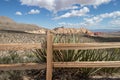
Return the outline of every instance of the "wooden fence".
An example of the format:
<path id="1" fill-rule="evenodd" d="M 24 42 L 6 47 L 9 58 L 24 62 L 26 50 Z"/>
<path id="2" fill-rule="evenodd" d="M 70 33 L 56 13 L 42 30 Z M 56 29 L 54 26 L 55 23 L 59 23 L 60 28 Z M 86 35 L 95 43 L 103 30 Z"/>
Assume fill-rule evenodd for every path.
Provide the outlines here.
<path id="1" fill-rule="evenodd" d="M 71 50 L 76 49 L 84 50 L 91 49 L 97 49 L 114 48 L 120 48 L 120 42 L 104 43 L 53 43 L 53 36 L 49 31 L 47 34 L 47 64 L 31 63 L 26 63 L 10 64 L 0 64 L 0 70 L 5 70 L 3 71 L 10 70 L 18 70 L 35 69 L 45 69 L 45 68 L 47 69 L 46 76 L 46 80 L 52 80 L 52 74 L 53 68 L 57 68 L 62 67 L 71 68 L 71 67 L 75 68 L 79 68 L 79 67 L 83 68 L 83 67 L 87 68 L 102 67 L 120 67 L 120 61 L 94 61 L 86 62 L 88 61 L 80 62 L 53 62 L 53 50 L 66 50 L 73 49 Z M 38 43 L 34 44 L 28 43 L 23 43 L 19 44 L 15 43 L 13 44 L 0 44 L 0 49 L 1 51 L 10 50 L 18 50 L 35 49 L 39 49 L 46 48 L 42 46 L 42 45 Z"/>

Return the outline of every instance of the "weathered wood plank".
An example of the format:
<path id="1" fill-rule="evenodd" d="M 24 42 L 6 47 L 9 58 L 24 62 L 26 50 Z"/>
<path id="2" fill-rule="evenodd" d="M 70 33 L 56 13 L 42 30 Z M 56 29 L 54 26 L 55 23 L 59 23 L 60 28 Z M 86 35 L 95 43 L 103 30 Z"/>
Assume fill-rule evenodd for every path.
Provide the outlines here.
<path id="1" fill-rule="evenodd" d="M 47 67 L 46 80 L 52 80 L 52 73 L 53 67 L 52 60 L 53 62 L 52 58 L 53 60 L 53 55 L 52 57 L 53 53 L 52 55 L 53 51 L 53 46 L 52 48 L 53 44 L 52 40 L 53 42 L 52 38 L 52 34 L 50 34 L 49 30 L 47 33 Z"/>
<path id="2" fill-rule="evenodd" d="M 56 50 L 61 50 L 74 49 L 79 49 L 83 50 L 90 49 L 99 49 L 112 48 L 120 48 L 120 42 L 111 42 L 107 43 L 57 43 L 53 44 L 53 49 Z"/>
<path id="3" fill-rule="evenodd" d="M 90 62 L 53 62 L 54 67 L 57 68 L 61 67 L 68 68 L 73 68 L 71 67 L 76 68 L 94 68 L 97 67 L 95 68 L 99 67 L 103 68 L 104 67 L 109 67 L 107 68 L 114 67 L 120 67 L 120 61 L 94 61 Z"/>
<path id="4" fill-rule="evenodd" d="M 46 68 L 46 64 L 32 63 L 17 63 L 15 64 L 0 64 L 0 70 L 4 71 L 13 70 L 25 70 L 38 69 L 45 69 Z"/>
<path id="5" fill-rule="evenodd" d="M 41 49 L 42 47 L 41 43 L 11 43 L 9 44 L 0 44 L 0 51 L 11 50 L 21 50 L 34 49 Z"/>

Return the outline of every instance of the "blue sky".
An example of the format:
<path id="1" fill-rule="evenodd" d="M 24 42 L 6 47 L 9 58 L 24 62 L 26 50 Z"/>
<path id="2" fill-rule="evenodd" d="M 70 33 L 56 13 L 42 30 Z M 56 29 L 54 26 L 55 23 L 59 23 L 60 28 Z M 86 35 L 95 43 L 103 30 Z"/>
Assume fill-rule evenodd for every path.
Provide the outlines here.
<path id="1" fill-rule="evenodd" d="M 76 28 L 85 27 L 89 29 L 119 29 L 120 31 L 120 0 L 1 0 L 0 3 L 0 16 L 6 16 L 11 18 L 17 22 L 21 23 L 25 23 L 36 24 L 43 27 L 51 29 L 59 26 L 72 27 Z"/>

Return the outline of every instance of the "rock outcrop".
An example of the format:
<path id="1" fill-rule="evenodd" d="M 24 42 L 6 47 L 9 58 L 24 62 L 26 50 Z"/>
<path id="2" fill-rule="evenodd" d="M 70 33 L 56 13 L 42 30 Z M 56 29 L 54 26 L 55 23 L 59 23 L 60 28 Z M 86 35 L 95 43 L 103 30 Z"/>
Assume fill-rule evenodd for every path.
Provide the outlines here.
<path id="1" fill-rule="evenodd" d="M 40 30 L 28 31 L 24 31 L 28 33 L 41 34 L 46 34 L 47 30 L 48 29 L 38 29 Z"/>
<path id="2" fill-rule="evenodd" d="M 69 28 L 60 27 L 56 28 L 50 31 L 53 33 L 58 34 L 84 34 L 90 36 L 94 36 L 94 33 L 90 31 L 85 28 Z M 48 29 L 38 29 L 40 30 L 28 31 L 24 31 L 28 33 L 42 34 L 46 34 L 47 30 Z"/>
<path id="3" fill-rule="evenodd" d="M 69 28 L 59 27 L 54 29 L 51 31 L 57 34 L 85 34 L 90 36 L 94 36 L 94 33 L 93 32 L 88 30 L 89 29 L 83 28 Z"/>
<path id="4" fill-rule="evenodd" d="M 46 34 L 46 31 L 49 30 L 42 27 L 36 26 L 38 25 L 28 24 L 18 23 L 13 20 L 9 18 L 4 16 L 0 16 L 0 30 L 6 30 L 17 31 L 21 31 L 29 33 L 40 34 Z M 56 28 L 52 30 L 51 31 L 56 34 L 84 34 L 90 36 L 94 36 L 94 33 L 90 31 L 85 28 L 69 28 L 60 27 Z"/>

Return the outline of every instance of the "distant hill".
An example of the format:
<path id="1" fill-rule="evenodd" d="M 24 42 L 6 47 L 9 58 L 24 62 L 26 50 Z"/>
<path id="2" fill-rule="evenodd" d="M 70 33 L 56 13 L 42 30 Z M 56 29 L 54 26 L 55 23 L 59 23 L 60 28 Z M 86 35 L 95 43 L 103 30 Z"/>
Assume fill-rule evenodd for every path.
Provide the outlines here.
<path id="1" fill-rule="evenodd" d="M 15 23 L 15 21 L 5 16 L 0 16 L 0 24 L 4 24 L 11 23 Z"/>
<path id="2" fill-rule="evenodd" d="M 56 27 L 58 28 L 54 28 L 52 31 L 55 33 L 60 34 L 85 34 L 91 36 L 95 35 L 94 34 L 93 32 L 85 28 L 70 28 L 60 27 Z"/>
<path id="3" fill-rule="evenodd" d="M 22 31 L 30 31 L 37 30 L 42 28 L 43 30 L 43 27 L 40 27 L 36 25 L 32 24 L 30 24 L 18 23 L 11 19 L 5 16 L 0 16 L 0 30 L 9 30 Z M 44 29 L 45 29 L 45 28 L 44 27 Z"/>

